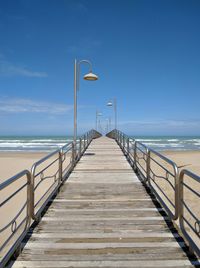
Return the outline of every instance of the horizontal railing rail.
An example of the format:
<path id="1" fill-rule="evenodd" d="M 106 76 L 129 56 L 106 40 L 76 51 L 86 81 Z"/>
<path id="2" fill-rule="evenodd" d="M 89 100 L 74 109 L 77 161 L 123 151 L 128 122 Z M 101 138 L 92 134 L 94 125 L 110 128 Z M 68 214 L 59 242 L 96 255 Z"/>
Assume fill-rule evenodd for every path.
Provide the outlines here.
<path id="1" fill-rule="evenodd" d="M 144 144 L 129 137 L 119 130 L 114 129 L 106 135 L 109 137 L 115 139 L 131 164 L 143 182 L 147 186 L 162 205 L 170 219 L 174 221 L 179 220 L 180 229 L 191 249 L 195 253 L 200 257 L 200 211 L 199 207 L 200 195 L 200 177 L 187 170 L 182 170 L 179 175 L 179 170 L 175 162 L 166 157 L 162 154 L 148 147 Z M 195 185 L 196 189 L 188 184 L 186 181 L 186 177 L 191 179 Z M 191 193 L 196 197 L 196 202 L 191 204 Z"/>
<path id="2" fill-rule="evenodd" d="M 101 134 L 95 130 L 91 130 L 79 138 L 76 143 L 72 142 L 66 144 L 58 150 L 54 151 L 33 164 L 31 171 L 25 170 L 11 178 L 0 184 L 0 213 L 1 217 L 0 226 L 0 268 L 5 266 L 5 265 L 13 254 L 18 251 L 19 252 L 21 242 L 27 233 L 32 222 L 40 220 L 42 213 L 47 205 L 57 193 L 64 182 L 66 180 L 76 164 L 87 148 L 92 140 L 101 136 Z M 9 191 L 9 196 L 7 195 Z"/>

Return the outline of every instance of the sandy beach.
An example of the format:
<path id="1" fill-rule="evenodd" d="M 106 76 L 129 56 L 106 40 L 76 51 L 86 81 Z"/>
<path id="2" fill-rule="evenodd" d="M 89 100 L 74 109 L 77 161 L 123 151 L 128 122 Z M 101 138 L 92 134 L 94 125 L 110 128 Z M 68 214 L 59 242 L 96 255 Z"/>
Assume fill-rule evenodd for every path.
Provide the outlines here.
<path id="1" fill-rule="evenodd" d="M 180 169 L 187 169 L 191 171 L 200 176 L 200 151 L 165 151 L 161 153 L 164 155 L 175 162 Z"/>
<path id="2" fill-rule="evenodd" d="M 33 152 L 35 153 L 27 152 L 3 152 L 1 153 L 0 154 L 0 182 L 2 182 L 24 169 L 30 169 L 33 164 L 40 159 L 46 155 L 48 154 L 44 152 Z M 200 175 L 200 151 L 163 151 L 162 154 L 164 155 L 175 162 L 180 169 L 185 168 L 183 169 L 188 169 L 198 175 Z"/>
<path id="3" fill-rule="evenodd" d="M 28 152 L 1 152 L 0 155 L 0 182 L 2 182 L 18 173 L 19 172 L 25 169 L 26 169 L 30 170 L 31 166 L 37 161 L 46 155 L 48 154 L 44 152 L 37 152 L 32 153 Z"/>

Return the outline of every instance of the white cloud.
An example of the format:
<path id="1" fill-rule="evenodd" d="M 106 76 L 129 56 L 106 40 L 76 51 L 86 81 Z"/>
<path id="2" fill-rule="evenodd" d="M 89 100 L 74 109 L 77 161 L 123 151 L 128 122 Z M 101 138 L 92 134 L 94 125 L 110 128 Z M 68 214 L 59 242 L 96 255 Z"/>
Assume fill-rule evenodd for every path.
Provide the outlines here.
<path id="1" fill-rule="evenodd" d="M 29 70 L 28 68 L 16 65 L 9 62 L 5 60 L 1 57 L 0 58 L 0 75 L 3 76 L 19 76 L 30 77 L 34 77 L 43 78 L 48 76 L 49 75 L 45 72 L 41 72 Z"/>
<path id="2" fill-rule="evenodd" d="M 0 100 L 0 114 L 22 113 L 44 113 L 54 115 L 60 115 L 65 114 L 72 110 L 73 109 L 73 105 L 68 105 L 57 103 L 46 102 L 36 101 L 28 99 L 18 99 L 20 98 L 12 99 L 5 98 L 2 100 Z"/>
<path id="3" fill-rule="evenodd" d="M 195 133 L 200 133 L 200 119 L 196 118 L 192 118 L 194 119 L 166 119 L 160 120 L 162 119 L 154 120 L 143 120 L 123 121 L 119 122 L 119 128 L 130 133 L 134 133 L 136 135 L 141 135 L 145 134 L 152 135 L 170 135 L 174 134 L 187 135 L 192 135 Z"/>
<path id="4" fill-rule="evenodd" d="M 170 119 L 166 120 L 162 119 L 164 120 L 140 120 L 126 121 L 122 121 L 118 123 L 122 126 L 131 126 L 136 127 L 134 126 L 147 127 L 162 127 L 160 126 L 169 127 L 180 127 L 191 126 L 195 126 L 200 125 L 200 119 L 196 119 L 180 120 L 176 119 L 178 120 Z"/>

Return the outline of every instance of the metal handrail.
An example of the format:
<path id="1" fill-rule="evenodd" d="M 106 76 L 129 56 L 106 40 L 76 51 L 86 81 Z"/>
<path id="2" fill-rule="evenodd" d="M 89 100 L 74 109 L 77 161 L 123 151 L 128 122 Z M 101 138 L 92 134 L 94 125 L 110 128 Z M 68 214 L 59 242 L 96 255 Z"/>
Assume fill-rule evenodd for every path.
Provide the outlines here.
<path id="1" fill-rule="evenodd" d="M 11 191 L 12 193 L 4 199 L 0 201 L 0 209 L 6 209 L 5 207 L 6 205 L 8 210 L 9 202 L 12 202 L 13 198 L 17 197 L 18 193 L 22 193 L 23 190 L 26 190 L 26 199 L 21 203 L 19 211 L 13 213 L 16 214 L 2 227 L 0 227 L 0 233 L 3 237 L 7 231 L 7 235 L 0 245 L 0 267 L 4 267 L 10 257 L 15 251 L 19 246 L 21 242 L 27 233 L 30 225 L 31 219 L 31 204 L 30 200 L 31 186 L 31 173 L 27 170 L 25 170 L 12 177 L 6 181 L 0 184 L 0 195 L 2 198 L 4 189 L 9 188 L 10 191 L 7 191 L 6 194 Z M 11 190 L 12 185 L 16 183 L 20 183 L 20 180 L 26 176 L 26 181 L 23 180 L 23 184 L 17 189 L 13 186 L 17 190 L 12 191 Z M 18 233 L 18 237 L 16 237 L 17 235 Z M 2 211 L 1 214 L 2 216 Z"/>
<path id="2" fill-rule="evenodd" d="M 149 163 L 148 159 L 149 149 L 147 146 L 142 143 L 138 141 L 135 141 L 134 146 L 134 155 L 135 169 L 137 170 L 141 177 L 144 182 L 147 182 L 149 178 Z M 145 166 L 144 168 L 140 162 L 140 160 L 144 161 L 145 162 Z M 139 152 L 139 153 L 136 152 L 140 151 Z M 140 155 L 141 153 L 141 157 Z"/>
<path id="3" fill-rule="evenodd" d="M 180 200 L 179 207 L 179 217 L 180 227 L 183 234 L 185 238 L 188 242 L 191 249 L 192 249 L 196 252 L 199 257 L 200 255 L 200 221 L 199 217 L 200 215 L 196 215 L 189 206 L 187 196 L 187 192 L 188 191 L 193 194 L 197 197 L 198 201 L 200 198 L 200 177 L 193 173 L 185 169 L 180 172 L 180 195 L 179 202 Z M 187 177 L 197 182 L 199 186 L 199 192 L 198 192 L 193 189 L 185 182 L 186 178 Z M 185 211 L 186 212 L 190 215 L 191 219 L 186 219 L 185 215 Z M 199 212 L 199 206 L 198 208 L 198 214 Z M 188 190 L 184 191 L 186 189 Z"/>
<path id="4" fill-rule="evenodd" d="M 141 180 L 147 185 L 160 201 L 167 212 L 171 220 L 176 220 L 178 217 L 178 183 L 179 173 L 177 165 L 172 161 L 163 155 L 152 149 L 148 147 L 142 143 L 134 139 L 131 143 L 134 153 L 130 152 L 130 146 L 126 147 L 126 144 L 130 143 L 130 138 L 122 132 L 118 130 L 114 130 L 106 135 L 116 139 L 117 142 L 129 160 L 131 159 L 132 164 L 134 168 L 140 176 Z M 163 179 L 166 181 L 173 190 L 174 199 L 175 201 L 170 200 L 165 193 L 160 184 L 156 182 L 156 178 Z M 152 163 L 156 164 L 159 167 L 166 172 L 166 176 L 160 176 L 153 172 Z M 160 159 L 172 167 L 173 173 L 166 167 L 159 162 Z M 169 180 L 170 175 L 174 180 L 174 184 L 173 186 Z M 159 159 L 157 160 L 153 157 L 154 155 Z M 142 160 L 144 165 L 141 164 Z M 132 156 L 133 158 L 129 157 Z M 126 151 L 129 150 L 129 152 Z"/>
<path id="5" fill-rule="evenodd" d="M 75 146 L 73 142 L 68 143 L 59 149 L 49 154 L 32 165 L 31 172 L 25 170 L 11 178 L 0 184 L 0 194 L 6 187 L 10 187 L 14 183 L 24 176 L 28 177 L 27 178 L 26 182 L 3 200 L 0 199 L 0 209 L 4 206 L 15 196 L 20 192 L 27 187 L 27 196 L 25 201 L 12 219 L 2 227 L 0 227 L 0 234 L 11 228 L 9 236 L 5 238 L 3 245 L 0 245 L 0 267 L 4 267 L 14 252 L 18 251 L 21 243 L 28 231 L 32 220 L 35 221 L 39 221 L 42 213 L 47 204 L 58 191 L 78 161 L 89 145 L 92 140 L 101 136 L 101 134 L 94 130 L 91 130 L 81 137 L 77 144 L 79 147 L 79 153 L 75 152 Z M 36 197 L 37 191 L 43 182 L 49 182 L 51 179 L 51 183 L 45 188 L 43 186 L 44 190 L 36 202 Z M 54 166 L 56 164 L 56 169 L 53 174 L 47 175 L 44 173 Z M 26 208 L 26 215 L 19 224 L 17 220 Z M 67 153 L 70 153 L 70 159 L 69 164 L 65 165 Z M 18 237 L 17 232 L 24 224 L 24 228 Z M 15 240 L 13 244 L 9 244 L 14 236 Z"/>
<path id="6" fill-rule="evenodd" d="M 31 215 L 33 219 L 38 220 L 40 219 L 41 212 L 48 202 L 50 198 L 51 195 L 51 197 L 54 195 L 58 188 L 60 183 L 58 175 L 59 173 L 60 149 L 59 149 L 55 151 L 54 151 L 35 163 L 33 165 L 31 169 L 31 184 L 32 188 L 31 203 L 32 204 L 31 209 Z M 36 203 L 36 191 L 43 182 L 50 179 L 54 179 L 51 185 L 46 189 L 45 190 L 41 197 L 40 196 Z M 55 164 L 59 165 L 53 175 L 49 176 L 45 176 L 45 172 L 51 167 Z M 53 157 L 55 157 L 56 158 L 52 160 L 47 165 L 46 161 L 48 161 Z M 40 168 L 42 167 L 40 166 L 46 163 L 45 167 Z M 39 206 L 38 210 L 36 209 L 41 202 L 42 202 L 41 206 Z M 36 180 L 37 178 L 38 182 L 36 184 Z M 43 203 L 43 199 L 46 199 Z M 40 170 L 37 172 L 38 168 Z"/>
<path id="7" fill-rule="evenodd" d="M 179 198 L 179 171 L 177 166 L 176 163 L 166 157 L 158 152 L 152 149 L 149 149 L 148 154 L 148 161 L 147 165 L 149 165 L 149 172 L 147 175 L 147 180 L 150 187 L 152 191 L 156 196 L 162 204 L 165 209 L 168 213 L 169 217 L 173 220 L 177 220 L 179 211 L 178 212 L 179 206 L 178 207 Z M 156 180 L 156 178 L 162 180 L 160 179 L 164 180 L 173 192 L 172 192 L 174 196 L 174 202 L 166 195 L 165 191 L 160 184 Z M 151 164 L 152 162 L 158 166 L 165 172 L 165 176 L 158 175 L 154 172 Z M 165 163 L 169 165 L 173 171 L 172 173 L 169 168 L 166 167 L 158 161 L 163 159 L 164 163 Z M 153 155 L 157 156 L 159 160 L 154 159 Z M 169 180 L 170 176 L 172 178 L 173 182 L 173 183 Z"/>
<path id="8" fill-rule="evenodd" d="M 182 170 L 179 175 L 179 170 L 175 162 L 174 162 L 160 153 L 148 147 L 142 143 L 134 140 L 130 142 L 130 138 L 119 130 L 114 129 L 106 135 L 116 140 L 122 150 L 125 154 L 135 170 L 139 173 L 139 176 L 146 185 L 156 197 L 160 202 L 166 211 L 170 219 L 174 221 L 179 219 L 180 227 L 181 230 L 185 239 L 188 243 L 192 252 L 195 252 L 200 258 L 200 222 L 199 215 L 197 216 L 192 210 L 187 203 L 184 196 L 184 190 L 185 188 L 196 196 L 200 201 L 200 191 L 198 192 L 192 188 L 184 182 L 184 177 L 188 176 L 199 183 L 200 183 L 200 177 L 191 172 L 187 170 Z M 158 184 L 155 180 L 156 176 L 159 180 L 164 179 L 168 184 L 171 188 L 174 195 L 174 202 L 168 197 L 161 185 Z M 165 176 L 158 175 L 154 173 L 153 168 L 153 164 L 158 166 L 160 168 L 165 172 Z M 187 211 L 191 217 L 195 222 L 193 227 L 189 219 L 186 219 L 184 215 L 184 210 L 188 210 Z M 166 166 L 160 163 L 161 160 L 169 166 L 170 166 L 171 170 Z M 141 158 L 145 163 L 145 167 L 142 166 L 140 162 Z M 128 142 L 132 145 L 126 148 L 125 146 Z M 173 184 L 169 179 L 169 175 L 173 180 Z M 190 228 L 190 233 L 188 232 L 188 228 Z M 197 239 L 199 244 L 197 246 Z M 194 236 L 196 236 L 196 241 L 194 237 Z M 126 150 L 129 149 L 129 152 Z"/>

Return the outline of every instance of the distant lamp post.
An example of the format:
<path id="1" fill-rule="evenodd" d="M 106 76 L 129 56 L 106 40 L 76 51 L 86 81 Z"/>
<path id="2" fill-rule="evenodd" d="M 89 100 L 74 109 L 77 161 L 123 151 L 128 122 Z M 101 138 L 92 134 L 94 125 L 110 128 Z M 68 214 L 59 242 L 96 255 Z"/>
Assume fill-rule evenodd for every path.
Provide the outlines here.
<path id="1" fill-rule="evenodd" d="M 108 133 L 110 130 L 111 132 L 111 117 L 107 118 L 106 117 L 107 124 L 106 128 Z"/>
<path id="2" fill-rule="evenodd" d="M 83 62 L 84 63 L 88 64 L 90 69 L 89 68 L 89 73 L 83 76 L 85 77 L 82 77 L 86 80 L 90 81 L 94 81 L 98 80 L 98 76 L 93 73 L 92 70 L 92 65 L 90 61 L 86 60 L 81 60 L 77 62 L 76 58 L 75 60 L 74 67 L 74 142 L 75 150 L 76 152 L 76 148 L 77 132 L 77 90 L 79 90 L 80 71 L 80 66 Z"/>
<path id="3" fill-rule="evenodd" d="M 101 114 L 103 113 L 98 112 L 98 110 L 96 110 L 96 129 L 98 132 L 98 117 L 103 115 Z"/>
<path id="4" fill-rule="evenodd" d="M 108 101 L 107 104 L 107 106 L 112 107 L 114 108 L 114 112 L 115 122 L 115 129 L 117 129 L 117 102 L 115 97 L 112 101 Z"/>

